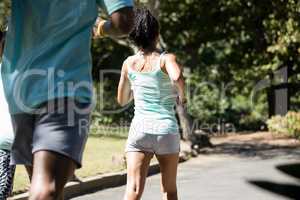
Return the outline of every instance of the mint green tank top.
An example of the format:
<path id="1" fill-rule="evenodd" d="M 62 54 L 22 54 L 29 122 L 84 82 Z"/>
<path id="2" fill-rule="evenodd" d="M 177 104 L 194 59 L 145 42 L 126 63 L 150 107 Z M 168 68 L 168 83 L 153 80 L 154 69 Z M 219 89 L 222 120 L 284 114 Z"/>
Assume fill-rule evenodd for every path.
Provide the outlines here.
<path id="1" fill-rule="evenodd" d="M 178 123 L 176 119 L 175 114 L 176 94 L 175 89 L 168 75 L 161 70 L 161 61 L 164 53 L 161 55 L 157 64 L 151 72 L 140 72 L 133 70 L 129 65 L 128 70 L 128 77 L 131 84 L 131 88 L 133 92 L 134 102 L 134 117 L 131 123 L 130 130 L 130 134 L 131 132 L 161 135 L 168 134 L 179 134 Z"/>

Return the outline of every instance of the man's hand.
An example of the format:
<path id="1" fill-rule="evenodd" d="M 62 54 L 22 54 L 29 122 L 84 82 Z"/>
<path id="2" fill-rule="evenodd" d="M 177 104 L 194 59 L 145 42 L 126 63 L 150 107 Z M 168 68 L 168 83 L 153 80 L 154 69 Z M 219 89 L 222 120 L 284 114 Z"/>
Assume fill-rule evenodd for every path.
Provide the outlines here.
<path id="1" fill-rule="evenodd" d="M 98 26 L 103 26 L 101 28 L 103 32 L 102 36 L 105 35 L 111 37 L 121 37 L 126 36 L 129 34 L 133 27 L 134 23 L 134 15 L 133 8 L 129 7 L 127 7 L 119 10 L 111 14 L 109 21 L 108 19 L 104 24 L 102 19 L 98 18 L 93 29 L 93 38 L 95 38 L 99 37 L 99 33 L 100 27 Z"/>
<path id="2" fill-rule="evenodd" d="M 99 23 L 101 19 L 102 18 L 97 18 L 97 19 L 93 27 L 93 35 L 92 33 L 93 39 L 95 39 L 97 38 L 97 32 Z"/>

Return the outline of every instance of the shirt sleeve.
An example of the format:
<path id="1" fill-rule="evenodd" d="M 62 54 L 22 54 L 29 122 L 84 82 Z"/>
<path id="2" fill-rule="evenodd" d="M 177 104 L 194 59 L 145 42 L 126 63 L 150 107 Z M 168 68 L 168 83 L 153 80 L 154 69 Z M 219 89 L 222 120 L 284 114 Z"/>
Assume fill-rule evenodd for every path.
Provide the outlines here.
<path id="1" fill-rule="evenodd" d="M 122 8 L 127 7 L 133 7 L 134 5 L 133 0 L 97 0 L 97 2 L 99 6 L 107 11 L 110 16 L 113 12 L 114 12 Z"/>

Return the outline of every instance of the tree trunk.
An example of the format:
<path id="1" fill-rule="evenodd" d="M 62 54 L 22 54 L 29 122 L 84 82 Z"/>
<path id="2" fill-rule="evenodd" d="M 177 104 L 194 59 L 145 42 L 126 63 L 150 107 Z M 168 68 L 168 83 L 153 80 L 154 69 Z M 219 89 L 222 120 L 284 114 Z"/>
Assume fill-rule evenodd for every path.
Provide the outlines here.
<path id="1" fill-rule="evenodd" d="M 187 113 L 185 107 L 184 109 L 183 105 L 177 104 L 176 106 L 176 110 L 178 115 L 179 121 L 182 131 L 182 139 L 186 141 L 190 140 L 191 138 L 192 133 L 191 131 L 190 120 Z"/>

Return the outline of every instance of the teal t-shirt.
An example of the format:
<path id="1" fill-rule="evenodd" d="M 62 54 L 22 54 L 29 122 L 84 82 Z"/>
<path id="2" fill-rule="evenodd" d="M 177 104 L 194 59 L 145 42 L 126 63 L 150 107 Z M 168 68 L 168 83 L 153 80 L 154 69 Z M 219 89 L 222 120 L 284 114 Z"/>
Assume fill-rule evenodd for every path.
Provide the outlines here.
<path id="1" fill-rule="evenodd" d="M 3 79 L 5 93 L 9 104 L 10 112 L 13 114 L 24 112 L 31 112 L 31 109 L 42 103 L 52 99 L 64 97 L 73 97 L 82 102 L 89 102 L 92 98 L 92 81 L 91 72 L 92 62 L 90 50 L 91 42 L 92 28 L 98 15 L 98 6 L 102 7 L 110 14 L 124 7 L 133 7 L 133 0 L 26 0 L 12 0 L 12 12 L 9 24 L 3 59 L 2 75 Z"/>

